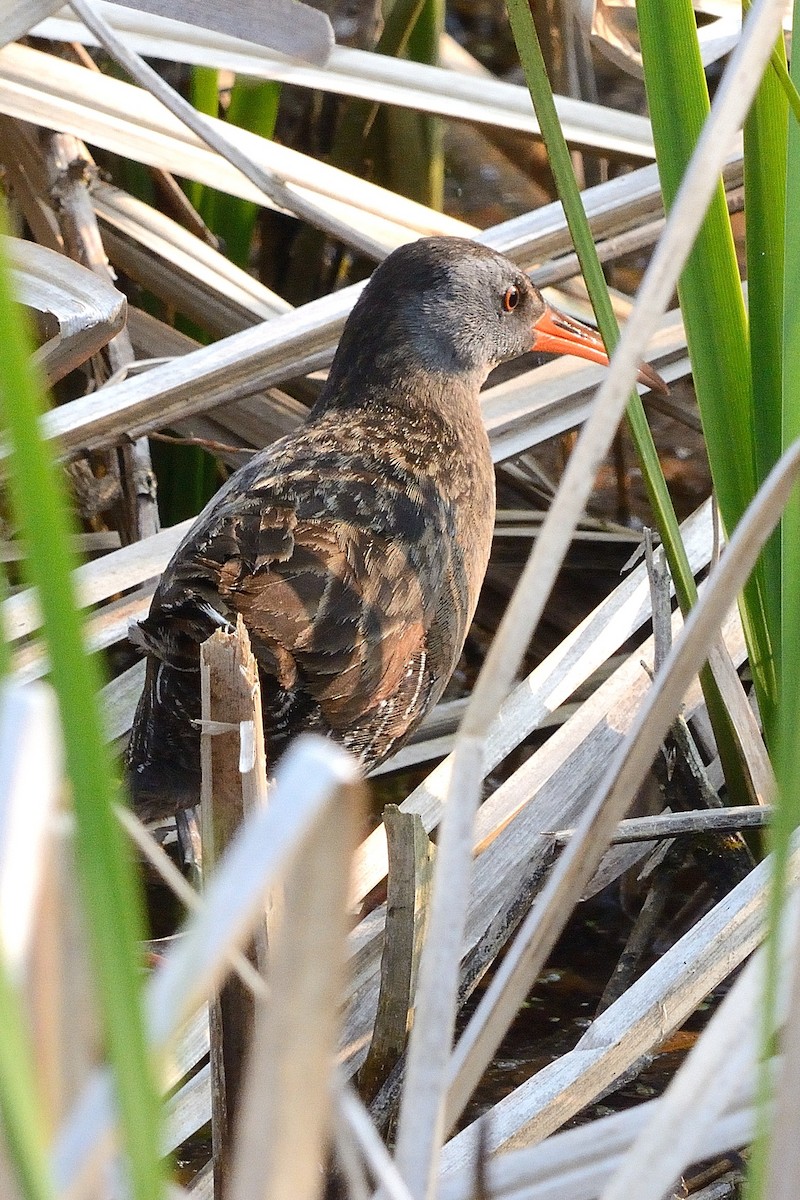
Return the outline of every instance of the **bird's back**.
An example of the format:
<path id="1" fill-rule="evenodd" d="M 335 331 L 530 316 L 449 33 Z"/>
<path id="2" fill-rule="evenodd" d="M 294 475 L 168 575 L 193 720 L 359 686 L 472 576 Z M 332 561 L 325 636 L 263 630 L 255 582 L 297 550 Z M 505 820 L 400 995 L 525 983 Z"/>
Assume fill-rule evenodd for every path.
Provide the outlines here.
<path id="1" fill-rule="evenodd" d="M 274 764 L 292 737 L 307 729 L 331 736 L 354 752 L 368 769 L 383 761 L 411 732 L 440 695 L 459 657 L 488 559 L 494 515 L 493 474 L 486 437 L 478 413 L 471 429 L 455 429 L 431 410 L 396 412 L 384 405 L 363 409 L 323 411 L 298 431 L 259 454 L 232 477 L 202 513 L 166 569 L 138 638 L 148 652 L 146 684 L 135 719 L 126 761 L 135 801 L 144 816 L 155 816 L 196 801 L 199 793 L 199 736 L 193 723 L 199 716 L 199 645 L 217 629 L 243 617 L 260 670 L 268 760 Z"/>

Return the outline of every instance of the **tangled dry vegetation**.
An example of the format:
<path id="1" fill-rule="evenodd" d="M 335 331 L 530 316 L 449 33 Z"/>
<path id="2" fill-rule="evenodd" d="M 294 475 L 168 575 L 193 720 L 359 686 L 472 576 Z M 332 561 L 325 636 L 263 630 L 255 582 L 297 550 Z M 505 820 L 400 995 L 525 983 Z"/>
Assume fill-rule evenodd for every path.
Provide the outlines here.
<path id="1" fill-rule="evenodd" d="M 145 990 L 145 1025 L 166 1095 L 165 1155 L 193 1145 L 214 1114 L 214 1154 L 183 1185 L 192 1195 L 249 1197 L 317 1195 L 329 1144 L 340 1187 L 350 1196 L 560 1198 L 663 1197 L 691 1163 L 746 1145 L 754 1135 L 760 953 L 766 925 L 769 862 L 754 865 L 739 834 L 740 878 L 651 965 L 623 982 L 573 1047 L 498 1100 L 484 1119 L 462 1120 L 471 1096 L 579 900 L 642 866 L 656 905 L 665 839 L 759 823 L 765 811 L 719 808 L 723 778 L 696 677 L 708 657 L 739 731 L 752 797 L 768 806 L 775 783 L 740 670 L 747 654 L 735 599 L 786 497 L 798 456 L 787 462 L 714 567 L 690 622 L 670 612 L 670 581 L 643 560 L 527 675 L 523 655 L 606 453 L 641 355 L 672 384 L 690 373 L 680 311 L 667 307 L 705 185 L 704 175 L 667 232 L 611 372 L 565 359 L 534 367 L 487 388 L 483 407 L 499 476 L 529 507 L 499 512 L 500 531 L 536 530 L 535 548 L 469 695 L 441 706 L 394 766 L 416 767 L 422 780 L 363 841 L 363 788 L 346 756 L 326 744 L 298 745 L 263 808 L 266 780 L 253 678 L 238 699 L 242 734 L 215 740 L 207 790 L 241 806 L 244 825 L 226 853 L 204 817 L 206 886 L 201 902 L 131 815 L 119 814 L 141 854 L 178 890 L 189 911 L 184 934 L 163 948 Z M 291 21 L 281 53 L 259 43 L 243 5 L 237 29 L 182 25 L 127 7 L 81 2 L 59 12 L 45 0 L 20 0 L 0 15 L 0 151 L 14 236 L 5 240 L 17 297 L 38 317 L 38 367 L 62 400 L 42 418 L 43 433 L 66 468 L 83 522 L 76 581 L 91 653 L 106 651 L 116 673 L 101 695 L 108 739 L 127 735 L 143 672 L 124 647 L 128 623 L 145 615 L 155 582 L 188 524 L 160 528 L 147 435 L 165 431 L 215 447 L 227 466 L 301 422 L 361 285 L 353 282 L 294 307 L 228 258 L 178 200 L 174 176 L 299 219 L 340 248 L 343 261 L 380 260 L 405 240 L 432 233 L 473 236 L 513 257 L 541 286 L 562 286 L 561 306 L 585 311 L 562 207 L 552 202 L 482 230 L 294 150 L 194 111 L 139 56 L 396 105 L 484 127 L 535 133 L 526 89 L 467 68 L 448 42 L 441 68 L 329 44 L 317 14 Z M 14 663 L 4 705 L 0 927 L 23 988 L 50 1122 L 45 1138 L 53 1195 L 120 1195 L 109 1068 L 103 1063 L 66 826 L 55 821 L 62 795 L 58 720 L 44 680 L 48 667 L 34 591 L 19 587 L 1 605 Z M 571 98 L 559 100 L 560 117 L 569 143 L 632 168 L 582 193 L 601 259 L 650 251 L 666 225 L 647 119 Z M 571 1119 L 643 1064 L 749 958 L 663 1098 L 564 1131 Z M 665 739 L 682 770 L 691 812 L 623 821 Z M 538 445 L 584 425 L 546 521 L 531 503 Z M 705 176 L 722 169 L 730 209 L 741 207 L 742 155 L 726 152 L 741 115 L 720 110 Z M 682 527 L 692 571 L 705 579 L 720 546 L 710 499 Z M 246 638 L 209 651 L 213 679 L 248 666 Z M 148 204 L 122 183 L 124 162 L 144 165 L 164 200 Z M 253 1028 L 244 1054 L 225 1047 L 225 1028 Z M 453 1046 L 453 1019 L 480 986 L 480 995 Z M 647 941 L 648 904 L 632 940 Z M 2 544 L 12 568 L 19 549 L 10 535 Z M 529 737 L 549 722 L 555 731 L 534 745 Z M 28 1195 L 9 1175 L 3 1195 Z M 764 59 L 772 25 L 751 54 Z M 94 62 L 121 64 L 125 81 Z"/>

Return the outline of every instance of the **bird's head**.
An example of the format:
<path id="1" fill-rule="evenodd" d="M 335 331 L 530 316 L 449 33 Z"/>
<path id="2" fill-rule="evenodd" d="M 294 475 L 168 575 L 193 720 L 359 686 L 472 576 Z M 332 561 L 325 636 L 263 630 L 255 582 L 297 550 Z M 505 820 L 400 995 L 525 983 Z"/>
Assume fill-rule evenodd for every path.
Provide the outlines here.
<path id="1" fill-rule="evenodd" d="M 424 238 L 398 248 L 376 269 L 347 322 L 331 373 L 333 385 L 348 376 L 385 373 L 387 378 L 418 372 L 455 377 L 480 385 L 495 365 L 529 351 L 572 355 L 607 364 L 608 357 L 599 333 L 548 304 L 525 273 L 506 257 L 464 238 Z M 641 381 L 660 390 L 666 390 L 659 376 L 645 364 L 640 373 Z"/>

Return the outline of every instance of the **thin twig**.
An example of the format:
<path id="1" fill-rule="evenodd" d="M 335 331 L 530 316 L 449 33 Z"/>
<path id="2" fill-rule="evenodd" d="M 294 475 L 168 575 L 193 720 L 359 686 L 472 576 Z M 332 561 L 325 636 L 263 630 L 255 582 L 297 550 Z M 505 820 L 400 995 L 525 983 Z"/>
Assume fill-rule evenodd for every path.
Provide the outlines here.
<path id="1" fill-rule="evenodd" d="M 246 447 L 240 447 L 217 441 L 197 437 L 169 435 L 161 432 L 150 431 L 149 435 L 150 439 L 177 445 L 195 446 L 216 454 L 234 454 L 250 456 L 258 452 L 256 448 Z"/>
<path id="2" fill-rule="evenodd" d="M 609 845 L 619 845 L 679 836 L 707 833 L 721 833 L 748 828 L 761 828 L 770 825 L 774 811 L 771 806 L 737 806 L 737 807 L 695 810 L 679 813 L 664 813 L 656 816 L 629 818 L 620 822 L 610 841 Z M 570 841 L 576 832 L 574 827 L 557 831 L 547 836 L 552 836 L 557 843 L 564 844 Z"/>

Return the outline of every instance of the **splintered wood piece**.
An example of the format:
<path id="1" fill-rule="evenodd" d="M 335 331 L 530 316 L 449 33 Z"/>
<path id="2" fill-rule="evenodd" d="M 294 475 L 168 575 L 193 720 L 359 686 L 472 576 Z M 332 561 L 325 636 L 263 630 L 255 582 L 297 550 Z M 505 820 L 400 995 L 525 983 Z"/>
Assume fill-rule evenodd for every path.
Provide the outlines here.
<path id="1" fill-rule="evenodd" d="M 403 1051 L 412 1016 L 419 957 L 426 930 L 435 850 L 417 813 L 404 813 L 395 805 L 387 805 L 383 813 L 388 852 L 388 896 L 377 1015 L 369 1052 L 359 1075 L 359 1088 L 363 1097 L 372 1098 Z"/>
<path id="2" fill-rule="evenodd" d="M 201 693 L 204 724 L 212 720 L 228 727 L 226 731 L 207 736 L 201 728 L 201 765 L 203 769 L 202 803 L 213 806 L 215 821 L 203 849 L 216 861 L 238 827 L 243 816 L 266 803 L 267 794 L 265 749 L 258 671 L 243 621 L 240 616 L 234 631 L 219 630 L 201 648 Z"/>
<path id="3" fill-rule="evenodd" d="M 266 803 L 266 766 L 258 673 L 242 618 L 231 632 L 220 630 L 200 647 L 202 717 L 201 736 L 201 812 L 204 877 L 208 878 L 249 811 Z M 209 1006 L 212 1085 L 212 1138 L 215 1186 L 220 1195 L 227 1184 L 231 1132 L 240 1094 L 243 1067 L 255 1017 L 253 995 L 237 976 L 232 976 Z M 266 924 L 256 933 L 251 954 L 263 969 L 266 961 Z"/>

